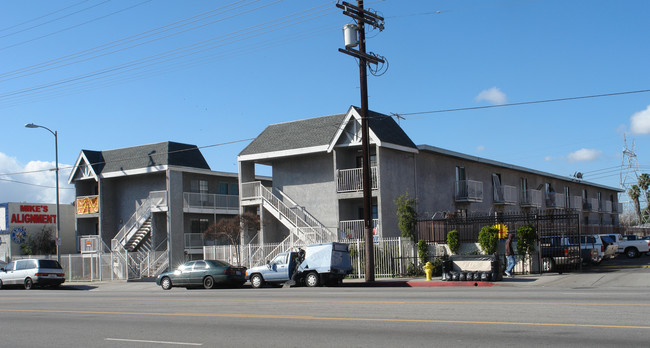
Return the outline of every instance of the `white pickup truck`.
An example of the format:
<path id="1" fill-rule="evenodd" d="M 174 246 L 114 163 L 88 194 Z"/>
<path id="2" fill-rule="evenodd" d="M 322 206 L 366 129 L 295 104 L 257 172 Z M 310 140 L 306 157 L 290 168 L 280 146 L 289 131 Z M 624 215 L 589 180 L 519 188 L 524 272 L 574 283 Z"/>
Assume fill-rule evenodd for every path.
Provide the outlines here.
<path id="1" fill-rule="evenodd" d="M 616 244 L 618 244 L 618 253 L 623 253 L 629 258 L 634 258 L 639 257 L 643 253 L 649 253 L 649 246 L 647 242 L 643 240 L 628 240 L 620 235 L 622 234 L 602 234 L 599 236 L 608 236 L 615 240 Z"/>

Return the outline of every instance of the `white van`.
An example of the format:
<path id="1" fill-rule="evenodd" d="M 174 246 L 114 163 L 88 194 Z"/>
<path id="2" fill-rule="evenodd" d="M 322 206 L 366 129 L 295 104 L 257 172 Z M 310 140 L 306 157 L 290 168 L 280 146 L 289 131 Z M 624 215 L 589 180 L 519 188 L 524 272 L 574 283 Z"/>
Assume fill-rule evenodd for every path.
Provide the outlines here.
<path id="1" fill-rule="evenodd" d="M 30 289 L 36 286 L 50 286 L 55 287 L 61 285 L 65 280 L 65 274 L 59 262 L 55 260 L 30 259 L 14 260 L 4 267 L 0 269 L 0 289 L 4 286 L 21 285 L 26 289 Z"/>

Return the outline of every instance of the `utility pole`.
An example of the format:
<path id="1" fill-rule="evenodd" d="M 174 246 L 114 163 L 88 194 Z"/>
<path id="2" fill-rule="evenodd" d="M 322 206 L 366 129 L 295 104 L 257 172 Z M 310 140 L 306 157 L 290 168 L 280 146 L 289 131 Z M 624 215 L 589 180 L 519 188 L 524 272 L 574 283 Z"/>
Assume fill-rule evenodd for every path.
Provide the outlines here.
<path id="1" fill-rule="evenodd" d="M 361 97 L 362 145 L 363 198 L 363 202 L 365 254 L 366 258 L 365 269 L 365 282 L 371 282 L 375 281 L 374 266 L 373 232 L 372 207 L 372 182 L 370 166 L 368 107 L 367 78 L 367 63 L 377 64 L 385 62 L 381 59 L 366 53 L 365 32 L 365 24 L 368 24 L 383 31 L 383 23 L 384 19 L 374 13 L 364 10 L 363 0 L 357 0 L 357 7 L 346 2 L 337 3 L 336 7 L 343 9 L 343 14 L 356 20 L 358 32 L 358 42 L 353 42 L 357 39 L 348 34 L 351 32 L 345 32 L 346 42 L 346 49 L 339 49 L 340 52 L 350 55 L 359 59 L 360 90 Z M 344 26 L 344 30 L 355 30 L 354 26 Z M 359 51 L 352 49 L 357 43 L 359 47 Z"/>

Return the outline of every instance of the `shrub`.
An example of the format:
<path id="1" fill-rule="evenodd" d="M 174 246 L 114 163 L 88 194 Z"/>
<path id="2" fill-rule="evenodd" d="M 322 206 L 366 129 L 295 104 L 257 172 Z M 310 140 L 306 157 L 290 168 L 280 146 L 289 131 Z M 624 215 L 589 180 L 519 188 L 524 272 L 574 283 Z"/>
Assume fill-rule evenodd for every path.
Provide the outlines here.
<path id="1" fill-rule="evenodd" d="M 517 228 L 517 253 L 523 255 L 530 255 L 534 253 L 537 242 L 537 233 L 535 227 L 531 225 L 525 225 Z"/>
<path id="2" fill-rule="evenodd" d="M 458 254 L 460 247 L 459 237 L 459 233 L 456 229 L 449 231 L 447 234 L 447 243 L 450 250 L 452 254 Z"/>
<path id="3" fill-rule="evenodd" d="M 396 213 L 398 221 L 398 226 L 402 237 L 409 238 L 415 241 L 414 231 L 417 217 L 417 213 L 415 208 L 416 200 L 415 198 L 409 198 L 408 193 L 406 193 L 401 195 L 396 198 L 395 202 L 397 209 Z"/>
<path id="4" fill-rule="evenodd" d="M 419 241 L 418 242 L 418 256 L 421 264 L 424 265 L 428 260 L 429 255 L 428 250 L 428 246 L 426 242 L 427 241 L 421 240 Z"/>
<path id="5" fill-rule="evenodd" d="M 493 226 L 484 226 L 479 233 L 478 242 L 484 254 L 488 254 L 488 255 L 496 253 L 498 239 L 499 229 Z"/>

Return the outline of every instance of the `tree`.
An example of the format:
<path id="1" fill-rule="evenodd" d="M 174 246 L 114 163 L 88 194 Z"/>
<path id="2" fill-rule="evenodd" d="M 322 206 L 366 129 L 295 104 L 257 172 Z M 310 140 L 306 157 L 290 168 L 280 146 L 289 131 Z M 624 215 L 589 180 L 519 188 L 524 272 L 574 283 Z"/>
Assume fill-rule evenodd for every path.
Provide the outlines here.
<path id="1" fill-rule="evenodd" d="M 27 235 L 25 242 L 21 244 L 21 248 L 24 253 L 28 255 L 50 255 L 56 253 L 56 243 L 52 236 L 52 231 L 48 228 L 44 227 L 41 231 L 31 235 Z"/>
<path id="2" fill-rule="evenodd" d="M 250 229 L 259 230 L 260 228 L 260 220 L 258 215 L 248 212 L 229 218 L 224 218 L 210 225 L 204 232 L 204 239 L 220 240 L 230 245 L 234 245 L 238 246 L 240 243 L 241 231 Z M 238 248 L 236 248 L 236 255 L 238 264 L 241 264 L 240 256 Z"/>
<path id="3" fill-rule="evenodd" d="M 632 185 L 632 187 L 627 191 L 628 195 L 632 200 L 634 204 L 635 208 L 635 212 L 638 219 L 639 223 L 641 223 L 641 216 L 642 218 L 639 198 L 641 193 L 638 185 Z"/>
<path id="4" fill-rule="evenodd" d="M 402 237 L 410 238 L 415 241 L 415 237 L 414 233 L 417 217 L 417 213 L 415 207 L 417 200 L 414 198 L 410 198 L 407 191 L 407 193 L 401 195 L 396 198 L 395 203 L 397 207 L 397 211 L 396 211 L 398 222 L 398 226 Z"/>
<path id="5" fill-rule="evenodd" d="M 522 226 L 517 229 L 517 246 L 516 244 L 517 253 L 524 256 L 525 263 L 529 260 L 531 255 L 535 252 L 538 239 L 537 232 L 534 226 L 530 224 Z"/>
<path id="6" fill-rule="evenodd" d="M 643 194 L 646 202 L 646 207 L 640 216 L 640 223 L 648 222 L 647 221 L 648 210 L 650 210 L 650 203 L 648 199 L 650 186 L 650 174 L 644 173 L 639 176 L 638 181 L 638 185 L 640 189 L 640 194 Z"/>

